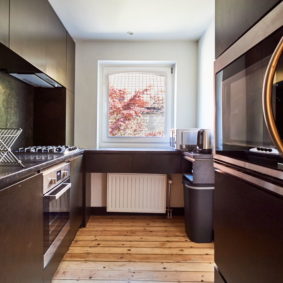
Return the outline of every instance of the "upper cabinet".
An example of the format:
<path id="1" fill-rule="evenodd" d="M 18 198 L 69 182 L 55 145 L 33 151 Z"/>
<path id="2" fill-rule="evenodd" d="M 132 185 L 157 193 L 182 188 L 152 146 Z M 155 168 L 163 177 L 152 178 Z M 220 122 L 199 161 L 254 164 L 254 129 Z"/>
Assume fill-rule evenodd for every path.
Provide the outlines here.
<path id="1" fill-rule="evenodd" d="M 8 46 L 9 42 L 9 0 L 0 0 L 0 42 Z"/>
<path id="2" fill-rule="evenodd" d="M 266 14 L 277 4 L 282 1 L 278 0 L 215 0 L 215 9 L 216 13 L 215 26 L 216 30 L 215 33 L 216 47 L 215 45 L 216 58 L 220 55 L 231 45 L 247 31 Z"/>
<path id="3" fill-rule="evenodd" d="M 65 29 L 47 0 L 10 0 L 10 48 L 39 69 L 66 87 L 66 74 L 67 64 L 66 60 L 67 40 L 67 34 Z"/>

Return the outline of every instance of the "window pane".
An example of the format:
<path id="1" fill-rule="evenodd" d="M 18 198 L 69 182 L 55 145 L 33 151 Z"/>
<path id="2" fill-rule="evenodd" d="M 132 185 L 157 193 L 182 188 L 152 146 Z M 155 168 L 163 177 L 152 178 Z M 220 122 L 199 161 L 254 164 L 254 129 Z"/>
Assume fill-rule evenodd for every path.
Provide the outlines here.
<path id="1" fill-rule="evenodd" d="M 109 96 L 108 113 L 108 135 L 114 137 L 164 137 L 165 129 L 165 112 L 166 76 L 164 75 L 156 74 L 152 72 L 122 72 L 109 75 L 109 88 L 108 92 Z"/>

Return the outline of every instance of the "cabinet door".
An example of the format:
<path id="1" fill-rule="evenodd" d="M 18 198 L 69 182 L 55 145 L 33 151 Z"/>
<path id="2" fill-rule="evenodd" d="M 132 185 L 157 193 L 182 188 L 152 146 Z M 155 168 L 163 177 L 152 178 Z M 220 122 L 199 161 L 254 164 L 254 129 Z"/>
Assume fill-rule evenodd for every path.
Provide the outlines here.
<path id="1" fill-rule="evenodd" d="M 73 238 L 81 225 L 83 220 L 83 196 L 82 177 L 83 173 L 82 172 L 82 164 L 83 156 L 81 155 L 70 161 L 71 169 L 71 181 L 72 185 L 71 190 L 71 213 L 70 217 L 71 225 L 71 231 Z"/>
<path id="2" fill-rule="evenodd" d="M 0 42 L 7 46 L 9 45 L 9 0 L 0 0 Z"/>
<path id="3" fill-rule="evenodd" d="M 10 48 L 40 70 L 48 74 L 52 78 L 64 85 L 66 84 L 66 31 L 47 0 L 10 0 Z"/>
<path id="4" fill-rule="evenodd" d="M 216 0 L 215 3 L 215 41 L 216 58 L 222 53 L 248 30 L 267 13 L 278 3 L 281 1 L 279 0 Z"/>
<path id="5" fill-rule="evenodd" d="M 214 221 L 215 243 L 215 262 L 225 279 L 229 283 L 268 283 L 266 282 L 278 283 L 282 282 L 283 274 L 283 235 L 283 223 L 282 219 L 283 203 L 282 197 L 263 190 L 259 187 L 232 175 L 216 172 Z"/>
<path id="6" fill-rule="evenodd" d="M 66 86 L 67 56 L 67 33 L 64 27 L 58 18 L 51 6 L 48 4 L 48 8 L 45 12 L 47 17 L 47 22 L 45 27 L 45 31 L 46 37 L 45 35 L 44 41 L 46 49 L 46 66 L 44 70 L 46 74 L 53 78 L 57 81 L 64 86 Z M 48 3 L 49 2 L 45 0 L 44 1 Z"/>
<path id="7" fill-rule="evenodd" d="M 0 254 L 0 283 L 38 283 L 42 282 L 43 268 L 43 217 L 42 174 L 24 180 L 0 191 Z"/>

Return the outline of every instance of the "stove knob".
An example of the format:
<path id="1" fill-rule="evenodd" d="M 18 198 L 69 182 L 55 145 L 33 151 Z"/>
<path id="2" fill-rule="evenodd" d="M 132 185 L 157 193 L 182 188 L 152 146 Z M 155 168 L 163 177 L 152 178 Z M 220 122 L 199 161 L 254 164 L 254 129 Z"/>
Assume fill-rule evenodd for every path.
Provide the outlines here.
<path id="1" fill-rule="evenodd" d="M 54 152 L 57 153 L 62 153 L 63 151 L 63 150 L 62 146 L 59 146 L 55 148 Z"/>

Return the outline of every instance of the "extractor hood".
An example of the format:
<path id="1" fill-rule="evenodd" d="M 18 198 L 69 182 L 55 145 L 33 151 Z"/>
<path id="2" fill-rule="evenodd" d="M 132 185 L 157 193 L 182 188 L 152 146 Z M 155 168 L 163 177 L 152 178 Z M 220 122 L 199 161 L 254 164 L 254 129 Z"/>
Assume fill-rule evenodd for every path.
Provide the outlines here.
<path id="1" fill-rule="evenodd" d="M 43 73 L 24 74 L 20 73 L 10 73 L 10 75 L 26 83 L 35 87 L 49 88 L 62 87 L 62 85 L 61 85 L 55 81 L 45 74 Z"/>

